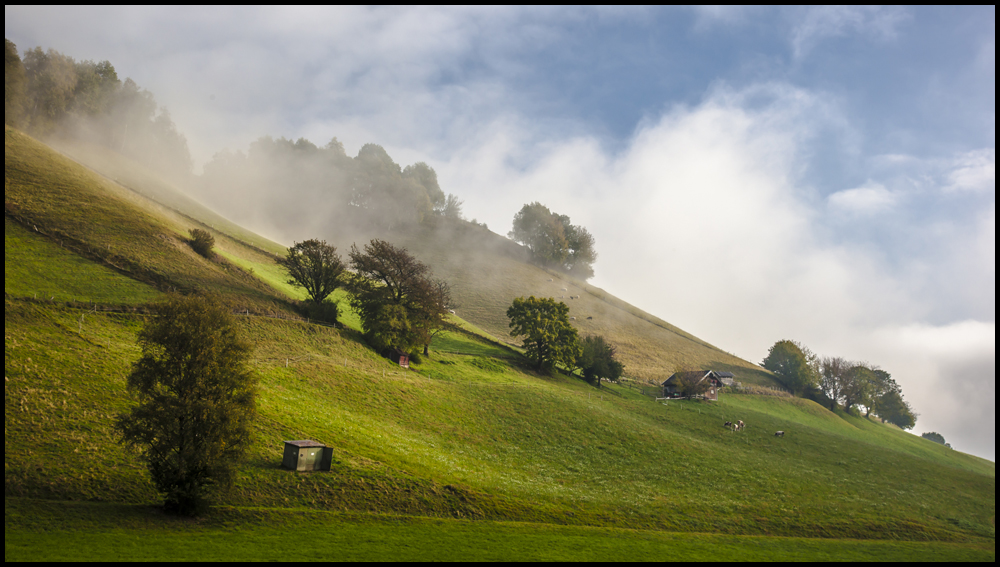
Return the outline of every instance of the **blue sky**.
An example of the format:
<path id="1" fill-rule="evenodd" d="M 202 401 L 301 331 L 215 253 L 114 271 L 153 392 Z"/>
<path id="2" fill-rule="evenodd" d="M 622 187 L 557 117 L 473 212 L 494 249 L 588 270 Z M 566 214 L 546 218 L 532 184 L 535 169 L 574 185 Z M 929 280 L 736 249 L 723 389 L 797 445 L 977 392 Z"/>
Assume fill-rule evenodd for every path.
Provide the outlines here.
<path id="1" fill-rule="evenodd" d="M 916 431 L 938 430 L 958 449 L 994 459 L 995 450 L 995 7 L 613 8 L 334 8 L 326 10 L 279 8 L 62 8 L 5 6 L 5 35 L 23 50 L 39 45 L 82 59 L 111 60 L 118 71 L 154 93 L 186 135 L 198 166 L 222 148 L 243 149 L 261 134 L 309 139 L 321 145 L 336 135 L 353 155 L 366 142 L 380 143 L 402 165 L 424 160 L 437 170 L 444 189 L 465 199 L 465 213 L 504 235 L 521 204 L 538 200 L 592 231 L 599 254 L 594 283 L 748 360 L 759 361 L 779 338 L 800 340 L 819 354 L 873 362 L 892 372 L 921 416 Z M 285 243 L 310 237 L 323 220 L 304 218 L 300 227 L 271 226 L 263 216 L 254 228 Z"/>

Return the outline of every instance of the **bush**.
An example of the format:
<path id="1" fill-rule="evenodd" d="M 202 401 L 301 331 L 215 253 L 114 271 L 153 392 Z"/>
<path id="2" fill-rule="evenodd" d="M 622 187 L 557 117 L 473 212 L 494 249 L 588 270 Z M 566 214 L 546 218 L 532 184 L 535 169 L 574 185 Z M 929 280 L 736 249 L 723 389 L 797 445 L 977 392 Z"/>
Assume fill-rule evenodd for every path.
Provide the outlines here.
<path id="1" fill-rule="evenodd" d="M 311 301 L 301 302 L 300 308 L 303 315 L 309 319 L 329 324 L 334 325 L 338 322 L 339 312 L 339 303 L 329 300 L 325 300 L 320 303 L 316 303 Z"/>
<path id="2" fill-rule="evenodd" d="M 190 229 L 189 233 L 191 237 L 189 244 L 194 251 L 205 258 L 211 259 L 213 256 L 212 249 L 215 244 L 214 238 L 208 231 L 201 229 Z"/>

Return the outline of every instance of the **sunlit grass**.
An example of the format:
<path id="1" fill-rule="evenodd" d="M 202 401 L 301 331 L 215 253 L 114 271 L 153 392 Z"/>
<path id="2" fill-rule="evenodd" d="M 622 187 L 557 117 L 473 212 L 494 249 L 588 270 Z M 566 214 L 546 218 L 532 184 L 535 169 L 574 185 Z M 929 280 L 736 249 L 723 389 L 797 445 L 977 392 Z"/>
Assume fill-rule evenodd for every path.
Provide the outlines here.
<path id="1" fill-rule="evenodd" d="M 662 404 L 620 385 L 597 389 L 572 376 L 535 374 L 515 350 L 481 335 L 481 329 L 504 341 L 506 300 L 510 294 L 570 285 L 541 270 L 500 262 L 488 270 L 471 260 L 465 272 L 452 262 L 458 315 L 476 320 L 475 326 L 457 317 L 432 342 L 429 355 L 406 370 L 375 354 L 359 336 L 360 323 L 339 291 L 344 329 L 255 316 L 270 309 L 291 313 L 286 298 L 303 299 L 274 261 L 276 252 L 215 232 L 219 262 L 195 255 L 182 240 L 195 221 L 85 171 L 8 128 L 6 253 L 5 288 L 5 515 L 8 559 L 53 541 L 94 544 L 86 557 L 136 557 L 138 546 L 121 545 L 121 537 L 150 541 L 151 558 L 189 558 L 170 554 L 179 534 L 233 541 L 212 551 L 192 545 L 205 558 L 269 557 L 278 533 L 289 528 L 319 538 L 340 530 L 354 539 L 333 540 L 328 552 L 360 542 L 342 557 L 379 558 L 364 542 L 383 541 L 384 513 L 407 517 L 398 545 L 415 549 L 413 557 L 495 558 L 472 549 L 444 557 L 412 543 L 432 531 L 493 540 L 501 551 L 519 550 L 518 558 L 631 558 L 622 542 L 667 541 L 669 545 L 756 546 L 765 558 L 844 558 L 819 541 L 816 555 L 794 555 L 815 540 L 725 538 L 748 535 L 966 542 L 972 547 L 899 545 L 886 557 L 910 557 L 916 552 L 993 553 L 996 464 L 950 450 L 881 423 L 829 411 L 807 400 L 724 394 L 718 403 L 684 401 Z M 114 523 L 158 501 L 143 466 L 117 443 L 110 424 L 129 404 L 124 379 L 138 355 L 135 339 L 144 315 L 100 313 L 21 299 L 43 285 L 95 301 L 141 303 L 158 295 L 143 279 L 207 290 L 256 308 L 238 321 L 254 348 L 253 365 L 261 381 L 255 442 L 231 492 L 220 497 L 224 509 L 194 535 L 180 523 L 141 511 L 136 525 Z M 628 314 L 628 308 L 579 286 L 582 298 L 572 304 L 579 329 L 593 328 L 626 344 L 640 376 L 655 376 L 669 364 L 692 361 L 770 380 L 744 363 L 669 326 Z M 334 448 L 333 469 L 328 473 L 300 474 L 279 468 L 283 440 L 313 438 Z M 37 517 L 90 517 L 48 540 L 26 510 L 46 507 L 23 499 L 114 502 L 95 511 L 57 503 Z M 569 544 L 589 538 L 607 555 L 575 552 Z M 315 533 L 291 519 L 320 512 Z M 737 434 L 721 425 L 740 418 L 748 424 Z M 262 507 L 268 509 L 241 531 L 235 527 Z M 111 272 L 84 257 L 120 262 Z M 87 538 L 88 521 L 111 533 Z M 59 245 L 60 238 L 86 248 L 79 254 Z"/>
<path id="2" fill-rule="evenodd" d="M 478 521 L 264 509 L 223 509 L 196 523 L 165 517 L 145 507 L 15 501 L 5 506 L 5 519 L 19 527 L 5 530 L 5 561 L 269 561 L 706 561 L 995 561 L 995 549 L 990 543 L 963 543 L 871 541 L 671 533 L 617 528 L 598 528 L 526 523 Z M 290 546 L 289 541 L 307 542 Z"/>

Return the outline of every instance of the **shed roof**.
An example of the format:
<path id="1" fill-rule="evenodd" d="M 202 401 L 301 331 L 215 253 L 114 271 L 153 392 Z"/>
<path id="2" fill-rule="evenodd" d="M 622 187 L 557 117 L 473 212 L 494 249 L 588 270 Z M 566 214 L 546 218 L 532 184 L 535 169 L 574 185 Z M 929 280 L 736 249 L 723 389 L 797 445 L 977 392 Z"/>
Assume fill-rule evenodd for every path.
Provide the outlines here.
<path id="1" fill-rule="evenodd" d="M 301 448 L 316 447 L 325 447 L 325 445 L 316 441 L 312 440 L 292 440 L 288 441 L 285 441 L 285 444 L 293 445 Z"/>

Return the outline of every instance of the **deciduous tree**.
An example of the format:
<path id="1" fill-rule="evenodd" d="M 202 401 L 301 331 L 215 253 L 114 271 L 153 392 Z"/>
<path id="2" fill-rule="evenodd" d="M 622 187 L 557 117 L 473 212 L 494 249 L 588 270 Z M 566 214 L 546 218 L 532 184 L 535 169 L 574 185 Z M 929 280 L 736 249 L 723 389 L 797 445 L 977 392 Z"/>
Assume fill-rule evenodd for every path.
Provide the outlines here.
<path id="1" fill-rule="evenodd" d="M 289 276 L 288 283 L 305 289 L 313 303 L 320 304 L 342 284 L 342 278 L 345 268 L 344 264 L 335 247 L 323 241 L 312 239 L 300 243 L 296 243 L 289 249 L 286 257 L 278 259 L 277 263 L 285 268 Z"/>
<path id="2" fill-rule="evenodd" d="M 116 418 L 115 428 L 126 446 L 137 448 L 148 469 L 157 488 L 164 496 L 165 506 L 169 511 L 187 515 L 197 514 L 207 505 L 213 490 L 231 485 L 235 467 L 251 441 L 251 425 L 255 410 L 256 379 L 247 365 L 251 346 L 242 339 L 231 314 L 216 302 L 203 297 L 170 296 L 166 302 L 153 308 L 156 316 L 139 332 L 138 341 L 142 354 L 127 378 L 127 389 L 139 404 Z"/>
<path id="3" fill-rule="evenodd" d="M 532 296 L 528 298 L 516 298 L 511 306 L 507 311 L 507 315 L 510 320 L 511 336 L 524 337 L 523 345 L 526 355 L 539 370 L 551 370 L 558 362 L 568 367 L 573 365 L 581 353 L 577 331 L 569 324 L 567 304 L 548 298 L 536 298 Z"/>
<path id="4" fill-rule="evenodd" d="M 371 345 L 381 351 L 392 348 L 407 350 L 423 345 L 425 354 L 433 332 L 443 324 L 450 299 L 450 291 L 446 283 L 431 279 L 430 268 L 402 249 L 382 240 L 374 239 L 361 251 L 354 244 L 349 255 L 355 274 L 349 280 L 347 286 L 352 295 L 351 304 L 360 315 L 363 332 Z"/>
<path id="5" fill-rule="evenodd" d="M 624 367 L 615 357 L 616 351 L 615 347 L 607 343 L 603 336 L 587 336 L 581 342 L 581 354 L 577 361 L 576 365 L 581 368 L 585 379 L 589 382 L 599 387 L 602 379 L 617 381 L 622 375 Z"/>
<path id="6" fill-rule="evenodd" d="M 811 353 L 799 343 L 789 340 L 782 340 L 777 342 L 769 349 L 767 357 L 761 363 L 762 367 L 773 372 L 783 384 L 797 395 L 802 395 L 816 387 L 818 380 L 817 372 L 810 362 Z"/>

